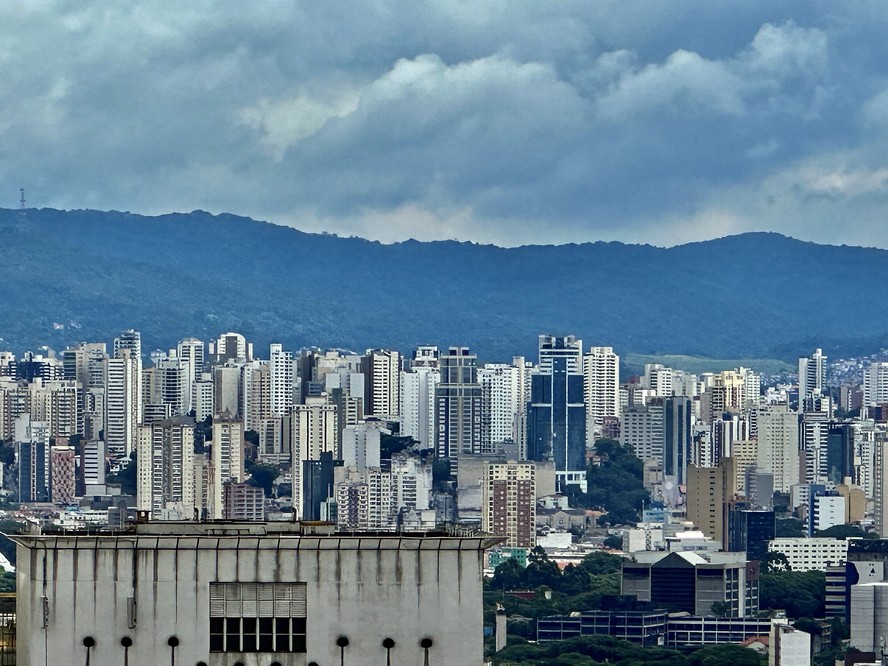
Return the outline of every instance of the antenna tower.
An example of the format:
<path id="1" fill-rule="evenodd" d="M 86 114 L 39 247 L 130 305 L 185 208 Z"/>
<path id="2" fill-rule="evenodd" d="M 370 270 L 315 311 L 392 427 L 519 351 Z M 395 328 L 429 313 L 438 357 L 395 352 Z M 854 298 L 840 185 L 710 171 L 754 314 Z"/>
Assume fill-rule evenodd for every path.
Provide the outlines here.
<path id="1" fill-rule="evenodd" d="M 20 188 L 20 208 L 25 210 L 26 206 L 26 201 L 25 197 L 24 188 Z"/>

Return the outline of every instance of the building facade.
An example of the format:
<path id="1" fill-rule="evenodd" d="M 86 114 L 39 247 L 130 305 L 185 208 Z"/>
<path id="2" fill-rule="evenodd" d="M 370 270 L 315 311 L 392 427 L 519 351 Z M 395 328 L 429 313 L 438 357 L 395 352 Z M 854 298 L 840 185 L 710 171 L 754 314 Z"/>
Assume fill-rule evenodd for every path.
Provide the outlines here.
<path id="1" fill-rule="evenodd" d="M 488 533 L 506 537 L 506 545 L 510 547 L 534 548 L 536 544 L 535 515 L 536 499 L 535 464 L 532 462 L 487 463 L 484 467 L 482 481 L 482 530 Z"/>
<path id="2" fill-rule="evenodd" d="M 286 523 L 148 523 L 118 534 L 19 536 L 17 619 L 19 664 L 89 663 L 93 666 L 129 664 L 224 664 L 300 666 L 333 663 L 480 664 L 483 658 L 481 569 L 484 550 L 498 541 L 466 533 L 459 536 L 411 534 L 363 537 L 335 534 L 328 528 Z"/>

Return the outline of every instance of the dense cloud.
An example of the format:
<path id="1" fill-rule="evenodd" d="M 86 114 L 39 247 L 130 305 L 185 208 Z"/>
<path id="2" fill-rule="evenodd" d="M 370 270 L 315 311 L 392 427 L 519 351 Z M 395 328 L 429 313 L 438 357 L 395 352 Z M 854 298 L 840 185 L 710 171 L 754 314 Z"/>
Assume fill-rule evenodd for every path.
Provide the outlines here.
<path id="1" fill-rule="evenodd" d="M 609 239 L 668 244 L 763 228 L 822 242 L 888 246 L 881 232 L 888 182 L 888 42 L 888 12 L 877 3 L 525 2 L 230 3 L 226 2 L 79 3 L 19 1 L 0 4 L 0 206 L 15 206 L 19 186 L 25 186 L 30 205 L 131 210 L 149 214 L 198 208 L 239 213 L 309 230 L 361 235 L 382 240 L 454 238 L 512 245 Z"/>

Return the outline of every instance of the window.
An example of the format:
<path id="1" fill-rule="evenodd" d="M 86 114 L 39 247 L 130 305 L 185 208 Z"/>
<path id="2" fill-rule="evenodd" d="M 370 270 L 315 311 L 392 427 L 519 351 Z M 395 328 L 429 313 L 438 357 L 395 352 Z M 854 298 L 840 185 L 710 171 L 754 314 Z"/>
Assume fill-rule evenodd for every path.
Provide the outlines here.
<path id="1" fill-rule="evenodd" d="M 210 652 L 306 652 L 306 583 L 210 583 Z"/>

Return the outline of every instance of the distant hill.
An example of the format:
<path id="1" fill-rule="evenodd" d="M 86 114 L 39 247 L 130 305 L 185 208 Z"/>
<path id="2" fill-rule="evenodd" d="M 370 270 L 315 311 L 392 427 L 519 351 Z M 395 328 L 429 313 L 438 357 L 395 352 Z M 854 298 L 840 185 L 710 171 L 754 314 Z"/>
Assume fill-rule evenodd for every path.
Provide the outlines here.
<path id="1" fill-rule="evenodd" d="M 109 340 L 119 331 L 133 326 L 142 332 L 144 349 L 167 348 L 188 334 L 208 340 L 227 330 L 242 332 L 265 356 L 267 343 L 278 340 L 293 349 L 311 345 L 357 349 L 383 345 L 407 351 L 418 344 L 467 344 L 487 360 L 505 360 L 519 352 L 535 358 L 536 336 L 544 332 L 577 334 L 587 344 L 607 344 L 622 353 L 675 354 L 721 358 L 792 358 L 821 346 L 833 354 L 868 353 L 888 344 L 888 300 L 880 296 L 888 285 L 888 251 L 817 245 L 769 233 L 752 233 L 670 248 L 614 243 L 506 248 L 469 243 L 408 241 L 391 245 L 359 239 L 316 234 L 227 214 L 215 216 L 201 211 L 150 217 L 118 212 L 0 209 L 1 348 L 19 352 L 45 345 L 58 349 L 79 340 Z"/>

